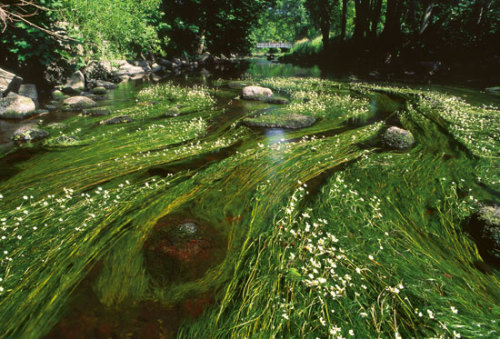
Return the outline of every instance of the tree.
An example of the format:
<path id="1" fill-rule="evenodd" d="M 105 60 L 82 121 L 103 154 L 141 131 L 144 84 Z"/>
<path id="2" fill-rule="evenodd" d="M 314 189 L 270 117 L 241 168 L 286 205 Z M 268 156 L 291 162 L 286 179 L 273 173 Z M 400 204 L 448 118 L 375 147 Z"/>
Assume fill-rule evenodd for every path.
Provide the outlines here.
<path id="1" fill-rule="evenodd" d="M 331 20 L 336 5 L 338 5 L 338 0 L 306 0 L 304 4 L 308 11 L 311 17 L 313 24 L 317 25 L 321 30 L 323 45 L 323 49 L 326 53 L 329 49 L 330 37 Z"/>

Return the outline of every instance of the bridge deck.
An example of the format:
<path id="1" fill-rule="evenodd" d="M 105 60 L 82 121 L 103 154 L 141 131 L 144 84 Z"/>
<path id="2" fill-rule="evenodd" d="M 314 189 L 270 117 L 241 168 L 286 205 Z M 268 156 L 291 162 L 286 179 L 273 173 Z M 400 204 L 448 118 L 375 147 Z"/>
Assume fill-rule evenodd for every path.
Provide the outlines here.
<path id="1" fill-rule="evenodd" d="M 257 48 L 291 48 L 293 45 L 291 43 L 285 42 L 260 42 L 258 43 L 257 44 Z"/>

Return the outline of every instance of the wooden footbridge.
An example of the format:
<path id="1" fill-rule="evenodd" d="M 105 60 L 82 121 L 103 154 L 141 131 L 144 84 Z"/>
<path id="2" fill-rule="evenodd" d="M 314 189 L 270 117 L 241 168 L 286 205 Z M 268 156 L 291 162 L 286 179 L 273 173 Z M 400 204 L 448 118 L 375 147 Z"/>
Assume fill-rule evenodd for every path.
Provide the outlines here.
<path id="1" fill-rule="evenodd" d="M 257 43 L 257 48 L 281 48 L 290 49 L 293 45 L 292 43 L 286 42 L 261 42 Z"/>

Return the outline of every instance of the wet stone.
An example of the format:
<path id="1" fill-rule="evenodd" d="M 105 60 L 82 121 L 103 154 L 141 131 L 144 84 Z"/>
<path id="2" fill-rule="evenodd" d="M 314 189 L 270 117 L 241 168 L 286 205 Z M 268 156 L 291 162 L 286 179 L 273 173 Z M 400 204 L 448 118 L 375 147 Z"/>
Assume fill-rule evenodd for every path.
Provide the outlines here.
<path id="1" fill-rule="evenodd" d="M 382 141 L 384 145 L 390 148 L 398 149 L 400 150 L 410 148 L 416 142 L 411 132 L 404 129 L 398 127 L 392 126 L 385 131 L 382 137 Z"/>
<path id="2" fill-rule="evenodd" d="M 278 116 L 268 115 L 264 115 L 253 118 L 248 118 L 243 120 L 243 124 L 250 127 L 276 128 L 295 129 L 299 129 L 309 127 L 313 125 L 317 121 L 314 117 L 296 114 L 286 114 Z"/>
<path id="3" fill-rule="evenodd" d="M 89 109 L 87 110 L 83 110 L 82 115 L 86 116 L 90 116 L 94 117 L 99 116 L 107 116 L 111 114 L 111 110 L 105 109 Z"/>
<path id="4" fill-rule="evenodd" d="M 12 139 L 16 141 L 32 141 L 41 139 L 45 138 L 49 136 L 49 133 L 41 129 L 29 126 L 23 126 L 15 131 L 13 134 Z"/>
<path id="5" fill-rule="evenodd" d="M 98 124 L 105 125 L 111 125 L 116 124 L 129 123 L 134 121 L 134 119 L 129 116 L 124 115 L 122 116 L 118 116 L 105 120 L 102 121 Z"/>
<path id="6" fill-rule="evenodd" d="M 496 267 L 500 267 L 500 206 L 496 205 L 482 206 L 479 211 L 473 215 L 466 229 L 476 243 L 479 251 L 485 262 Z"/>

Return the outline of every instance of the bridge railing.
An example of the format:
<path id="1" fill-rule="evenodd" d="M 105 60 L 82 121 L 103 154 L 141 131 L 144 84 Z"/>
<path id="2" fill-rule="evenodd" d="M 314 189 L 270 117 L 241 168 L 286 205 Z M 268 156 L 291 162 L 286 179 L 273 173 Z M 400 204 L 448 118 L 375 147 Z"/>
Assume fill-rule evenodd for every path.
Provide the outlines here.
<path id="1" fill-rule="evenodd" d="M 290 48 L 294 45 L 288 42 L 260 42 L 258 43 L 257 44 L 257 48 Z"/>

